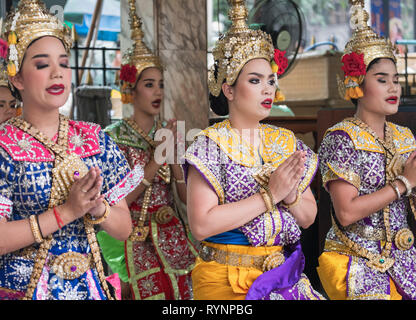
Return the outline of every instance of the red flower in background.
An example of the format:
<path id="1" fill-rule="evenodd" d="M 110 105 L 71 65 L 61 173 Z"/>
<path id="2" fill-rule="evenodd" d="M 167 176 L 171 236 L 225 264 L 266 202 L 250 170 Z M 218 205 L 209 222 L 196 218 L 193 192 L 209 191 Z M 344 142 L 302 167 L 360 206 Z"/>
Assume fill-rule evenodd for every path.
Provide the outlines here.
<path id="1" fill-rule="evenodd" d="M 274 60 L 276 64 L 278 67 L 277 75 L 279 76 L 283 74 L 288 66 L 288 59 L 285 57 L 286 51 L 280 51 L 279 49 L 275 49 L 274 52 Z"/>
<path id="2" fill-rule="evenodd" d="M 124 65 L 121 67 L 120 74 L 120 80 L 126 81 L 134 84 L 136 80 L 136 76 L 137 70 L 135 66 L 133 65 Z"/>
<path id="3" fill-rule="evenodd" d="M 6 41 L 0 38 L 0 58 L 3 58 L 5 60 L 7 57 L 8 49 L 8 45 Z"/>
<path id="4" fill-rule="evenodd" d="M 352 53 L 344 55 L 342 58 L 342 63 L 344 64 L 342 67 L 343 72 L 344 70 L 345 76 L 358 77 L 366 74 L 366 66 L 364 62 L 364 54 L 357 54 L 356 52 L 352 52 Z"/>

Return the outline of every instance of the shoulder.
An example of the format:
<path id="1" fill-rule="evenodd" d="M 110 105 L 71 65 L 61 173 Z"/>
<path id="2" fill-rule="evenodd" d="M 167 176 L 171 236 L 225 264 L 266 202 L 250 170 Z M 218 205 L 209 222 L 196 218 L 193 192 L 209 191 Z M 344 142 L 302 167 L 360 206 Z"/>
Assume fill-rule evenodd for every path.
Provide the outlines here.
<path id="1" fill-rule="evenodd" d="M 387 122 L 387 125 L 391 128 L 393 136 L 394 143 L 397 151 L 400 153 L 405 153 L 414 151 L 416 148 L 416 142 L 414 136 L 412 132 L 409 128 L 402 126 L 389 122 Z"/>

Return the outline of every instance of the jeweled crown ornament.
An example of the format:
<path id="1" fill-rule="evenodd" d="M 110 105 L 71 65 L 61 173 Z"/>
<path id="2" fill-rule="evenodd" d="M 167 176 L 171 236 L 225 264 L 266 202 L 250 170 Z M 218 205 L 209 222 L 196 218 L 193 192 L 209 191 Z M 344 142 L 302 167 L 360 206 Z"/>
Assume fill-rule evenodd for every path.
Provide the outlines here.
<path id="1" fill-rule="evenodd" d="M 154 55 L 144 42 L 144 34 L 142 28 L 142 22 L 136 11 L 135 0 L 129 0 L 129 19 L 131 31 L 131 38 L 133 42 L 132 47 L 128 49 L 126 53 L 123 56 L 123 63 L 121 67 L 120 74 L 122 101 L 124 103 L 132 103 L 131 91 L 134 87 L 139 76 L 143 70 L 154 66 L 163 72 L 163 66 L 158 56 Z"/>
<path id="2" fill-rule="evenodd" d="M 35 40 L 44 36 L 52 36 L 61 40 L 68 54 L 72 45 L 71 32 L 68 26 L 64 24 L 55 16 L 49 13 L 44 3 L 39 0 L 20 0 L 16 10 L 8 15 L 5 25 L 5 34 L 7 38 L 9 47 L 8 64 L 8 72 L 11 77 L 17 74 L 21 66 L 24 55 L 29 45 Z"/>
<path id="3" fill-rule="evenodd" d="M 228 0 L 230 7 L 228 15 L 233 24 L 225 35 L 220 36 L 213 51 L 214 63 L 208 74 L 208 84 L 210 93 L 217 97 L 220 95 L 224 79 L 228 85 L 233 85 L 244 65 L 249 61 L 256 58 L 263 58 L 271 62 L 274 56 L 274 48 L 270 35 L 260 30 L 253 30 L 249 28 L 246 23 L 248 13 L 244 0 Z"/>
<path id="4" fill-rule="evenodd" d="M 344 81 L 338 80 L 340 94 L 347 100 L 361 98 L 363 93 L 360 87 L 364 79 L 368 65 L 375 59 L 380 58 L 389 58 L 396 62 L 396 56 L 397 48 L 392 44 L 390 40 L 377 35 L 368 24 L 369 16 L 364 7 L 364 0 L 350 0 L 351 10 L 350 26 L 353 31 L 352 37 L 345 47 L 344 54 L 342 58 L 344 75 Z"/>

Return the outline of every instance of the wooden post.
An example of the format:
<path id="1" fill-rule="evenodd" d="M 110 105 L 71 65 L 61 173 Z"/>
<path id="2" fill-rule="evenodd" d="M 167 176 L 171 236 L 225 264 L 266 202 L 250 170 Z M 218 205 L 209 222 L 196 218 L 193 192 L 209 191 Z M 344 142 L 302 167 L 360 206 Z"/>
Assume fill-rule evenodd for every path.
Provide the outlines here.
<path id="1" fill-rule="evenodd" d="M 94 33 L 94 29 L 100 27 L 96 25 L 97 19 L 101 12 L 101 11 L 103 0 L 97 0 L 92 19 L 90 28 L 87 35 L 86 43 L 85 47 L 89 47 L 91 43 L 92 37 Z M 81 65 L 82 68 L 85 67 L 85 66 L 89 51 L 88 49 L 84 49 Z M 80 70 L 79 71 L 79 77 L 81 83 L 82 81 L 83 73 L 84 69 L 82 69 Z"/>

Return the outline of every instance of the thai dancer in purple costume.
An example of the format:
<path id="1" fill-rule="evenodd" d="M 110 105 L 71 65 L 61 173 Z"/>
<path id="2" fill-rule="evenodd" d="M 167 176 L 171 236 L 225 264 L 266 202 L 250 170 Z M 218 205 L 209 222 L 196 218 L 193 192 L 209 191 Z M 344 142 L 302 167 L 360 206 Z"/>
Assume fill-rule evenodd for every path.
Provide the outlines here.
<path id="1" fill-rule="evenodd" d="M 0 125 L 0 299 L 69 300 L 92 300 L 113 299 L 106 281 L 94 229 L 94 225 L 99 225 L 116 239 L 125 240 L 133 230 L 128 208 L 124 197 L 141 182 L 144 170 L 139 166 L 131 170 L 126 160 L 117 146 L 96 124 L 73 121 L 59 114 L 59 109 L 67 100 L 71 84 L 71 70 L 69 66 L 69 51 L 72 43 L 69 29 L 48 12 L 44 4 L 38 0 L 21 0 L 16 10 L 9 15 L 6 26 L 9 45 L 8 73 L 13 94 L 24 104 L 22 117 L 13 118 Z"/>
<path id="2" fill-rule="evenodd" d="M 216 113 L 222 115 L 229 114 L 229 119 L 209 127 L 201 132 L 186 152 L 184 170 L 187 181 L 187 208 L 190 227 L 195 239 L 202 240 L 202 249 L 192 274 L 194 299 L 286 299 L 291 300 L 324 299 L 312 287 L 307 277 L 303 274 L 304 260 L 300 245 L 300 227 L 306 228 L 313 223 L 317 210 L 315 199 L 309 187 L 317 168 L 317 156 L 289 130 L 258 123 L 269 115 L 272 102 L 276 98 L 277 72 L 282 74 L 285 60 L 282 52 L 274 51 L 270 36 L 259 30 L 250 30 L 246 24 L 247 10 L 242 0 L 231 0 L 229 15 L 233 23 L 226 36 L 219 40 L 213 53 L 215 62 L 209 74 L 209 83 L 211 106 Z"/>
<path id="3" fill-rule="evenodd" d="M 356 106 L 355 117 L 346 119 L 327 130 L 319 150 L 320 166 L 324 186 L 331 196 L 333 208 L 333 223 L 326 239 L 324 252 L 320 255 L 318 271 L 323 286 L 330 299 L 340 299 L 359 300 L 363 299 L 382 300 L 416 299 L 416 250 L 413 245 L 414 236 L 408 225 L 407 218 L 408 202 L 414 214 L 414 197 L 411 193 L 416 184 L 416 163 L 415 156 L 416 142 L 410 129 L 386 121 L 386 116 L 397 113 L 401 91 L 396 66 L 395 49 L 390 41 L 378 36 L 367 24 L 368 16 L 364 9 L 364 1 L 353 1 L 351 25 L 354 29 L 353 38 L 347 43 L 343 58 L 345 77 L 339 84 L 347 100 L 351 99 Z"/>

